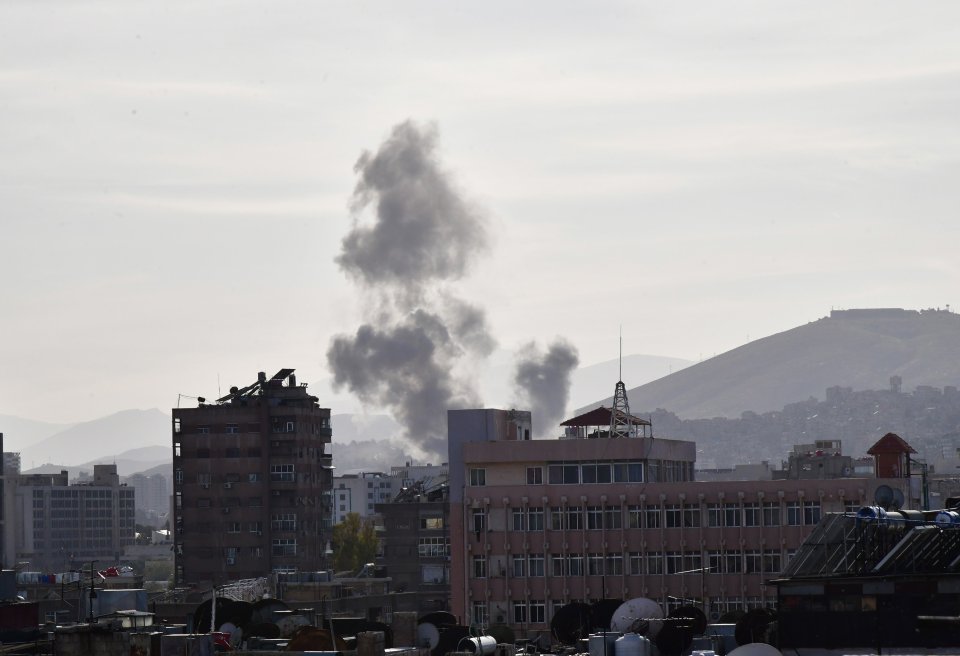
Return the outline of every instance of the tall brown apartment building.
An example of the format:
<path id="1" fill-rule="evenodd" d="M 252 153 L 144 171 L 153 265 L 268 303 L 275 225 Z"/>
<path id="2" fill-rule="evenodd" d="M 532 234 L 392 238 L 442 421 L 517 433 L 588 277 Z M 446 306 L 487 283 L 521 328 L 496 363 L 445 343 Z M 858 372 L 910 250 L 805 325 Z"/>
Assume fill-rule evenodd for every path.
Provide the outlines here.
<path id="1" fill-rule="evenodd" d="M 292 369 L 282 369 L 269 380 L 261 371 L 256 382 L 244 388 L 233 387 L 227 395 L 208 405 L 201 398 L 197 408 L 174 408 L 172 436 L 174 479 L 175 578 L 177 584 L 218 584 L 232 580 L 264 576 L 274 572 L 314 571 L 326 568 L 326 551 L 330 533 L 330 503 L 332 484 L 332 457 L 327 447 L 331 440 L 330 409 L 319 407 L 317 398 L 308 394 L 305 384 L 298 385 Z"/>

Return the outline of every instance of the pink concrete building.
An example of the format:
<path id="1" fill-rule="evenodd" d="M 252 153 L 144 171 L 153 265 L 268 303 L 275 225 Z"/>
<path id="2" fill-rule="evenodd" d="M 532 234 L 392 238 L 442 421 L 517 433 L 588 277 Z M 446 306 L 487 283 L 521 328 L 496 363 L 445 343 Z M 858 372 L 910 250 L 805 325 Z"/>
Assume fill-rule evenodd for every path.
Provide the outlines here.
<path id="1" fill-rule="evenodd" d="M 521 638 L 547 633 L 554 611 L 568 602 L 647 597 L 658 601 L 666 612 L 680 605 L 697 604 L 713 620 L 728 611 L 774 603 L 776 590 L 763 584 L 776 576 L 824 513 L 853 511 L 872 502 L 876 486 L 883 484 L 902 490 L 908 499 L 909 479 L 841 478 L 828 479 L 700 482 L 693 480 L 696 451 L 694 442 L 649 437 L 647 421 L 634 418 L 634 437 L 611 439 L 597 410 L 567 422 L 566 436 L 558 439 L 531 440 L 530 412 L 483 409 L 448 411 L 450 486 L 451 600 L 453 613 L 466 623 L 510 625 Z M 593 430 L 584 425 L 583 417 L 595 423 Z"/>

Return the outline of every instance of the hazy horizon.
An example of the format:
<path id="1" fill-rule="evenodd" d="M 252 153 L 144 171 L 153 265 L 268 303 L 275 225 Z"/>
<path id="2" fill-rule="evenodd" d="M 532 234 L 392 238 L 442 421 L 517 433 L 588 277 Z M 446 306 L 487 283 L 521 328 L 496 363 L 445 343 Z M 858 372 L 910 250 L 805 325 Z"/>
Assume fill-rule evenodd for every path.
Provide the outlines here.
<path id="1" fill-rule="evenodd" d="M 436 158 L 457 192 L 489 227 L 487 251 L 444 288 L 458 298 L 484 305 L 489 333 L 505 354 L 565 337 L 585 364 L 615 359 L 621 328 L 626 352 L 699 360 L 828 315 L 831 308 L 878 307 L 928 308 L 955 305 L 960 272 L 952 247 L 957 235 L 960 73 L 960 6 L 946 1 L 906 6 L 895 2 L 666 4 L 662 3 L 378 3 L 232 2 L 144 4 L 52 1 L 0 5 L 0 162 L 4 244 L 0 267 L 0 413 L 60 424 L 84 421 L 126 408 L 172 408 L 180 395 L 209 396 L 289 366 L 333 407 L 359 407 L 354 397 L 330 392 L 326 354 L 334 335 L 353 333 L 371 307 L 335 262 L 347 233 L 371 220 L 371 210 L 352 216 L 357 161 L 406 120 L 437 128 Z"/>

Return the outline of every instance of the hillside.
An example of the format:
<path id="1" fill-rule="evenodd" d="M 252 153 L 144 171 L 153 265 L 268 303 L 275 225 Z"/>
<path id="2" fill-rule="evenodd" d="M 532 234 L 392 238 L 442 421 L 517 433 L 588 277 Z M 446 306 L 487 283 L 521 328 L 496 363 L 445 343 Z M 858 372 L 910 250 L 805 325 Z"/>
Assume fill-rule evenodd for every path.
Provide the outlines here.
<path id="1" fill-rule="evenodd" d="M 75 425 L 32 445 L 20 447 L 22 469 L 26 470 L 43 463 L 55 462 L 65 465 L 78 465 L 99 458 L 108 458 L 117 451 L 118 444 L 124 451 L 142 447 L 170 445 L 170 417 L 156 409 L 144 410 L 124 410 L 105 417 Z"/>
<path id="2" fill-rule="evenodd" d="M 810 397 L 823 398 L 825 388 L 838 385 L 859 390 L 888 389 L 891 376 L 901 376 L 904 389 L 926 385 L 940 387 L 960 385 L 960 360 L 954 356 L 960 351 L 960 315 L 940 310 L 910 311 L 894 309 L 835 311 L 829 317 L 755 341 L 652 382 L 627 390 L 631 409 L 643 414 L 662 407 L 683 418 L 739 417 L 743 411 L 768 412 Z"/>
<path id="3" fill-rule="evenodd" d="M 56 424 L 38 421 L 7 415 L 0 415 L 0 431 L 3 435 L 3 451 L 16 452 L 21 451 L 29 445 L 38 443 L 57 433 L 70 428 L 72 424 Z"/>

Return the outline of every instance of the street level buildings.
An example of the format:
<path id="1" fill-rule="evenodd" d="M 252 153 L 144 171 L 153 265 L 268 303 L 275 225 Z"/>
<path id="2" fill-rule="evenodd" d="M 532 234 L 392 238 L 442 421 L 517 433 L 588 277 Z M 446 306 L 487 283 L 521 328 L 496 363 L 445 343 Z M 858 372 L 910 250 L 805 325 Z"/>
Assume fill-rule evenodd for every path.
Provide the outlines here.
<path id="1" fill-rule="evenodd" d="M 330 531 L 332 472 L 330 409 L 320 407 L 317 398 L 308 393 L 305 384 L 298 385 L 292 369 L 282 369 L 269 380 L 263 372 L 252 385 L 231 389 L 229 394 L 211 404 L 200 402 L 198 407 L 173 409 L 174 522 L 175 578 L 178 585 L 219 583 L 277 573 L 311 572 L 327 568 Z"/>
<path id="2" fill-rule="evenodd" d="M 871 503 L 880 484 L 901 491 L 908 501 L 915 498 L 908 478 L 834 478 L 698 482 L 694 479 L 695 443 L 657 438 L 646 432 L 646 421 L 633 417 L 631 436 L 611 438 L 610 409 L 601 408 L 567 421 L 560 439 L 530 440 L 530 412 L 492 409 L 448 411 L 450 485 L 451 611 L 465 622 L 481 625 L 507 623 L 518 636 L 532 638 L 549 633 L 549 622 L 558 608 L 570 602 L 647 597 L 659 602 L 665 611 L 684 605 L 699 605 L 713 621 L 728 611 L 775 604 L 776 591 L 765 582 L 776 577 L 825 513 L 851 511 Z"/>

